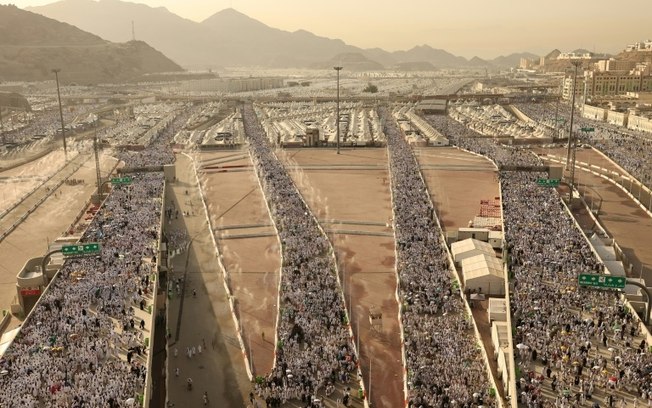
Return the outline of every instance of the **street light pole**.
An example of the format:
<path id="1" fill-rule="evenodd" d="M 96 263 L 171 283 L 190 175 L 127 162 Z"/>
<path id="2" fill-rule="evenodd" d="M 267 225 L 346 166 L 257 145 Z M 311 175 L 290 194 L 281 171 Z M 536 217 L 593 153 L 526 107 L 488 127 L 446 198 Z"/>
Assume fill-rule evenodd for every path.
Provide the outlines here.
<path id="1" fill-rule="evenodd" d="M 575 142 L 573 134 L 574 112 L 576 94 L 577 76 L 578 68 L 583 63 L 579 60 L 576 60 L 571 62 L 574 67 L 574 74 L 572 92 L 571 112 L 570 121 L 569 137 L 568 141 L 566 169 L 569 171 L 569 203 L 572 199 L 574 184 L 575 156 Z"/>
<path id="2" fill-rule="evenodd" d="M 334 68 L 337 73 L 337 100 L 336 105 L 337 103 L 336 114 L 336 136 L 337 150 L 337 154 L 340 154 L 340 84 L 339 86 L 340 71 L 344 68 L 341 66 L 335 66 Z"/>
<path id="3" fill-rule="evenodd" d="M 2 115 L 2 107 L 0 104 L 0 133 L 2 136 L 2 144 L 5 145 L 6 143 L 6 139 L 4 129 L 4 125 Z"/>
<path id="4" fill-rule="evenodd" d="M 60 69 L 52 69 L 52 71 L 55 75 L 56 84 L 57 88 L 58 101 L 60 116 L 62 134 L 64 154 L 67 161 L 67 149 L 65 135 L 65 129 L 63 116 L 61 99 L 60 92 L 59 82 L 58 78 L 58 74 L 60 71 Z"/>

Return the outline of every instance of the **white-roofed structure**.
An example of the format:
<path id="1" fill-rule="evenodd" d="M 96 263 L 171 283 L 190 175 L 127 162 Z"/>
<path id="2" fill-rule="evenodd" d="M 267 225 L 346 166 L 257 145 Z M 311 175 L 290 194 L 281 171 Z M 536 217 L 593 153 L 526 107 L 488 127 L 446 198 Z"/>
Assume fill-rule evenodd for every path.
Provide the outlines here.
<path id="1" fill-rule="evenodd" d="M 494 321 L 503 322 L 507 322 L 507 309 L 506 300 L 503 298 L 488 298 L 488 306 L 487 310 L 488 318 L 490 322 Z"/>
<path id="2" fill-rule="evenodd" d="M 489 295 L 505 295 L 503 266 L 501 260 L 495 257 L 494 253 L 490 254 L 482 253 L 474 256 L 463 259 L 461 262 L 464 284 L 465 289 L 471 289 Z"/>
<path id="3" fill-rule="evenodd" d="M 459 264 L 463 260 L 477 255 L 484 254 L 491 256 L 495 256 L 494 250 L 489 243 L 477 240 L 472 238 L 468 238 L 454 243 L 451 246 L 451 252 L 456 263 Z"/>

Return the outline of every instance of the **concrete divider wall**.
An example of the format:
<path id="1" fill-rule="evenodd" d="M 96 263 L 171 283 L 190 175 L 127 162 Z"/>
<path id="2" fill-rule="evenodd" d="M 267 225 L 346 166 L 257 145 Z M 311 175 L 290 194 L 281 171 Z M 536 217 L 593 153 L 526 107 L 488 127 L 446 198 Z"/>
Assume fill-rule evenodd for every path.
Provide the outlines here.
<path id="1" fill-rule="evenodd" d="M 642 116 L 630 115 L 627 125 L 628 129 L 642 132 L 651 133 L 652 131 L 652 120 Z M 648 135 L 644 135 L 645 138 L 652 138 L 652 136 Z"/>

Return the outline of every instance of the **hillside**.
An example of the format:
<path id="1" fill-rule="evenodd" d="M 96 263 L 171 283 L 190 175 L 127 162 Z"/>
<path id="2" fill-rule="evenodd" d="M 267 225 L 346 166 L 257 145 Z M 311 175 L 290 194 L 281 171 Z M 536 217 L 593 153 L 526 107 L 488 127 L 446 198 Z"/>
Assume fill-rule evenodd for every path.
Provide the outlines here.
<path id="1" fill-rule="evenodd" d="M 61 69 L 60 80 L 65 83 L 80 83 L 119 82 L 136 79 L 147 73 L 173 71 L 178 71 L 182 69 L 158 51 L 143 42 L 133 41 L 122 44 L 111 43 L 95 35 L 83 31 L 73 26 L 33 13 L 19 9 L 14 6 L 0 6 L 0 80 L 9 81 L 30 81 L 51 80 L 53 76 L 51 69 L 56 68 Z"/>
<path id="2" fill-rule="evenodd" d="M 312 67 L 318 69 L 331 69 L 335 66 L 346 66 L 347 71 L 373 71 L 382 70 L 385 68 L 379 63 L 369 59 L 361 53 L 343 53 L 335 56 L 328 61 L 319 62 L 314 64 Z"/>
<path id="3" fill-rule="evenodd" d="M 477 60 L 470 62 L 466 59 L 427 45 L 419 46 L 406 51 L 389 52 L 379 48 L 363 49 L 347 44 L 343 41 L 319 36 L 304 30 L 290 32 L 271 27 L 230 8 L 218 12 L 198 23 L 183 18 L 162 7 L 155 8 L 144 5 L 117 0 L 62 0 L 46 5 L 27 9 L 68 23 L 112 41 L 126 41 L 132 37 L 131 22 L 135 23 L 135 38 L 146 42 L 187 68 L 204 69 L 221 66 L 254 66 L 284 68 L 293 67 L 308 67 L 319 65 L 340 54 L 361 54 L 369 60 L 386 67 L 393 67 L 403 63 L 427 63 L 439 68 L 476 66 L 481 62 Z"/>

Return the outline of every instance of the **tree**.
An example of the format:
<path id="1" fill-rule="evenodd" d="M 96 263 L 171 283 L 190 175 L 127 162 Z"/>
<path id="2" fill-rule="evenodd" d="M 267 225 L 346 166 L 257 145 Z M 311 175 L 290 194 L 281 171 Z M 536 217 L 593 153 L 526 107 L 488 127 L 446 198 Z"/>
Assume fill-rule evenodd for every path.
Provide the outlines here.
<path id="1" fill-rule="evenodd" d="M 373 93 L 377 93 L 378 91 L 378 87 L 375 85 L 369 82 L 366 88 L 364 88 L 363 92 Z"/>

